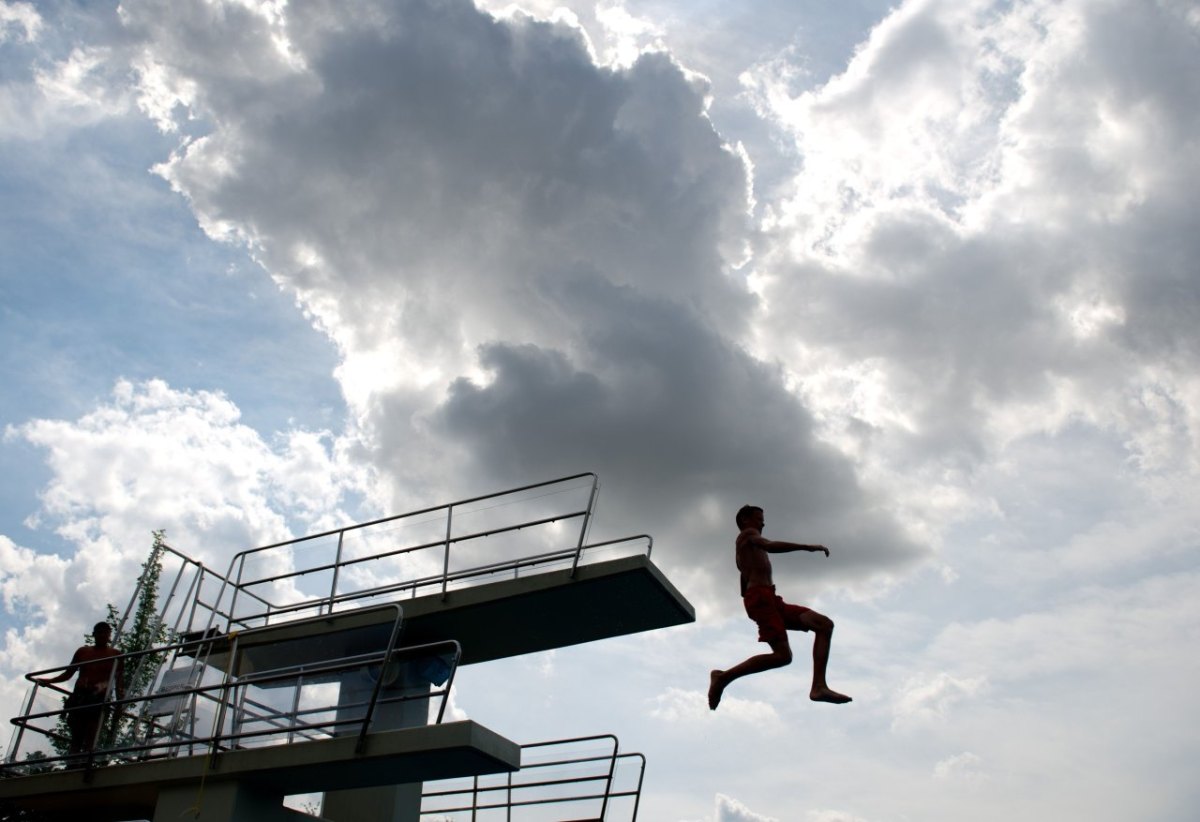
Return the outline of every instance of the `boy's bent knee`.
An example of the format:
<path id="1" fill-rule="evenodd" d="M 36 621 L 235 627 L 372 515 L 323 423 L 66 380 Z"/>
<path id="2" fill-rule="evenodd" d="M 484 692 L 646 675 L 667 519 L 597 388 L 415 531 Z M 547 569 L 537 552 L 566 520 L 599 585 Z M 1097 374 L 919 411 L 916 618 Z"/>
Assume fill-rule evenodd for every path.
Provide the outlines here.
<path id="1" fill-rule="evenodd" d="M 796 628 L 800 630 L 809 631 L 819 634 L 826 635 L 831 633 L 834 627 L 834 623 L 831 619 L 824 615 L 814 611 L 809 611 L 803 615 L 802 619 L 798 621 Z"/>

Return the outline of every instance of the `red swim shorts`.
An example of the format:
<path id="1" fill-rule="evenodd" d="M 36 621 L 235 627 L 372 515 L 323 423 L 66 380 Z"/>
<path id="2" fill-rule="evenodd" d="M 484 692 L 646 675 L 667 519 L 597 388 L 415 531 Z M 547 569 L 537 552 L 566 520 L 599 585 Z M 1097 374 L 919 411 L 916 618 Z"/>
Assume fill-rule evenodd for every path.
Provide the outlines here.
<path id="1" fill-rule="evenodd" d="M 775 594 L 774 586 L 754 586 L 747 589 L 743 598 L 746 613 L 759 627 L 758 641 L 772 643 L 780 639 L 786 639 L 786 633 L 790 625 L 793 630 L 808 631 L 796 621 L 799 616 L 810 611 L 807 607 L 785 603 L 783 599 Z"/>

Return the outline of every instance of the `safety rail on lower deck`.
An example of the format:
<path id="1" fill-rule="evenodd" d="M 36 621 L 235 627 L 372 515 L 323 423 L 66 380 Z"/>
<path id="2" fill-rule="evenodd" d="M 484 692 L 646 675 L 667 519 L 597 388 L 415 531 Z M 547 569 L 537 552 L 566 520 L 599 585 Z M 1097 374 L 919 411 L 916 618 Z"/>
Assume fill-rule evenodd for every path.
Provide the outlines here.
<path id="1" fill-rule="evenodd" d="M 462 650 L 455 640 L 398 648 L 402 610 L 395 604 L 376 609 L 395 612 L 395 622 L 388 626 L 378 651 L 320 659 L 320 643 L 305 645 L 306 660 L 238 674 L 239 644 L 259 650 L 273 648 L 269 639 L 252 646 L 254 632 L 229 637 L 229 663 L 222 671 L 203 665 L 203 655 L 175 657 L 186 665 L 160 671 L 151 689 L 105 703 L 107 736 L 91 754 L 61 755 L 51 752 L 52 740 L 65 744 L 58 722 L 74 708 L 34 709 L 43 702 L 69 693 L 58 686 L 35 682 L 22 715 L 11 720 L 17 728 L 0 775 L 38 772 L 62 764 L 74 766 L 204 754 L 357 734 L 360 749 L 382 707 L 424 701 L 427 720 L 441 723 Z M 120 657 L 128 665 L 145 655 L 195 651 L 196 642 L 170 645 Z M 64 670 L 60 667 L 26 675 L 29 680 Z M 354 685 L 359 696 L 348 697 L 347 685 Z M 364 630 L 358 625 L 341 632 Z M 397 682 L 410 684 L 384 687 Z"/>
<path id="2" fill-rule="evenodd" d="M 636 820 L 646 761 L 641 753 L 620 753 L 618 739 L 611 734 L 522 744 L 521 769 L 512 773 L 426 783 L 422 798 L 421 817 L 428 822 L 482 822 L 518 820 L 522 822 L 550 822 L 556 820 Z"/>

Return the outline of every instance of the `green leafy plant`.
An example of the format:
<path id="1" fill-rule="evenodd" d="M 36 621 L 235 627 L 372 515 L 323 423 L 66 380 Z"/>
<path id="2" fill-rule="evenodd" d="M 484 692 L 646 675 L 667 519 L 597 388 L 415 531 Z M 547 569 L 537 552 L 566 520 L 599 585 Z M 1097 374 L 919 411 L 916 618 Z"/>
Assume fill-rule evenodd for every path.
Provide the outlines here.
<path id="1" fill-rule="evenodd" d="M 152 531 L 153 544 L 139 576 L 137 604 L 130 620 L 119 632 L 114 647 L 122 654 L 142 652 L 170 643 L 172 634 L 163 623 L 158 605 L 159 583 L 162 571 L 162 559 L 165 549 L 165 530 Z M 121 691 L 126 699 L 143 695 L 153 683 L 159 668 L 166 656 L 166 652 L 159 652 L 128 659 L 124 665 Z M 121 747 L 132 744 L 140 735 L 139 724 L 129 710 L 106 724 L 101 740 L 101 748 Z M 120 622 L 117 609 L 109 602 L 107 620 L 115 626 Z"/>

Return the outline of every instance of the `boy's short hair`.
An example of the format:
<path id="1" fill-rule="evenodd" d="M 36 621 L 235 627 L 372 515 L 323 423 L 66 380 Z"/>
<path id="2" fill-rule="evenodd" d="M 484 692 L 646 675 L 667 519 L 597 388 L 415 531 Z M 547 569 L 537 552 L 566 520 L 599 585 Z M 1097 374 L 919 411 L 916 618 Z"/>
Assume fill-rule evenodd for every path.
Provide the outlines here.
<path id="1" fill-rule="evenodd" d="M 112 635 L 112 626 L 106 622 L 99 622 L 94 625 L 93 630 L 93 635 L 98 632 L 106 632 Z"/>
<path id="2" fill-rule="evenodd" d="M 747 504 L 741 507 L 738 511 L 735 517 L 735 521 L 739 529 L 743 529 L 745 521 L 750 515 L 756 512 L 762 512 L 762 507 Z"/>

